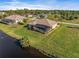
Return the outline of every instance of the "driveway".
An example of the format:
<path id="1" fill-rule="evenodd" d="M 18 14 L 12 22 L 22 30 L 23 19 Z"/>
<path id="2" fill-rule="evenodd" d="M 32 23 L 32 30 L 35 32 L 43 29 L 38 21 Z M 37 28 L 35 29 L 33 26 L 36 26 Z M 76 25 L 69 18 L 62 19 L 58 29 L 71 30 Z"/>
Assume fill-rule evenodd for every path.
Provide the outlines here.
<path id="1" fill-rule="evenodd" d="M 3 57 L 4 58 L 8 58 L 6 57 L 11 58 L 9 57 L 13 58 L 17 57 L 15 58 L 19 57 L 18 58 L 22 57 L 26 57 L 24 51 L 22 51 L 22 49 L 15 44 L 16 39 L 12 37 L 11 37 L 3 32 L 3 31 L 0 30 L 0 58 Z"/>

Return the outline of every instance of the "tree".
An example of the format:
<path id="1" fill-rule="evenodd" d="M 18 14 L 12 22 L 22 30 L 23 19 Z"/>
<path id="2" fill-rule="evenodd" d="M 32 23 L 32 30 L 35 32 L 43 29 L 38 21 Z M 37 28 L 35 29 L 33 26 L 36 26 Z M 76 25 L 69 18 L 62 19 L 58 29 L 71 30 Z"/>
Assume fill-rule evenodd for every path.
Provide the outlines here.
<path id="1" fill-rule="evenodd" d="M 30 44 L 29 37 L 23 37 L 21 40 L 21 44 L 23 48 L 26 47 L 30 47 Z"/>

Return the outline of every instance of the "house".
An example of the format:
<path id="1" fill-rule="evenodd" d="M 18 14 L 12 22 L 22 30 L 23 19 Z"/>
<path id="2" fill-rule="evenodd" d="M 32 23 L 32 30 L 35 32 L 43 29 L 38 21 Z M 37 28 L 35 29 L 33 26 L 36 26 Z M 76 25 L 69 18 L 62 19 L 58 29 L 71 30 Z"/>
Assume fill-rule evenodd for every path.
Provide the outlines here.
<path id="1" fill-rule="evenodd" d="M 46 18 L 49 17 L 45 14 L 39 14 L 38 13 L 37 18 Z"/>
<path id="2" fill-rule="evenodd" d="M 31 14 L 29 14 L 28 17 L 33 17 L 33 15 Z"/>
<path id="3" fill-rule="evenodd" d="M 7 24 L 17 24 L 19 22 L 23 22 L 23 21 L 26 17 L 18 15 L 11 15 L 7 17 L 6 17 L 0 21 Z"/>
<path id="4" fill-rule="evenodd" d="M 56 27 L 57 26 L 57 22 L 55 21 L 54 21 L 47 19 L 38 19 L 36 20 L 35 20 L 31 22 L 27 25 L 28 29 L 38 31 L 42 33 L 46 33 L 50 31 Z"/>
<path id="5" fill-rule="evenodd" d="M 23 16 L 28 17 L 33 17 L 33 15 L 31 14 L 26 14 Z"/>
<path id="6" fill-rule="evenodd" d="M 6 12 L 1 12 L 0 10 L 0 15 L 4 15 L 5 13 Z"/>

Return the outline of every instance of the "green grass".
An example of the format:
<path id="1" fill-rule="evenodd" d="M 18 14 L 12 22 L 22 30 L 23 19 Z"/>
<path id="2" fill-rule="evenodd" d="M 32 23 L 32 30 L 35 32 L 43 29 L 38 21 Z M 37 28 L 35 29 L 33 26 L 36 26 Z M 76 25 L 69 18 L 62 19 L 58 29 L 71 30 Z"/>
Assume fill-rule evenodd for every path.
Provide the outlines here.
<path id="1" fill-rule="evenodd" d="M 69 28 L 66 26 L 68 25 L 64 25 L 62 26 L 50 35 L 43 40 L 41 40 L 40 47 L 38 47 L 39 45 L 36 47 L 40 48 L 48 53 L 53 55 L 53 54 L 59 57 L 79 57 L 79 47 L 78 49 L 79 45 L 79 29 L 73 28 L 75 29 Z"/>
<path id="2" fill-rule="evenodd" d="M 33 46 L 34 47 L 42 50 L 49 54 L 58 56 L 59 57 L 79 57 L 79 29 L 75 28 L 71 28 L 67 27 L 70 25 L 62 25 L 52 33 L 50 35 L 46 36 L 43 34 L 36 32 L 28 30 L 25 28 L 18 29 L 14 32 L 18 35 L 19 35 L 27 37 L 28 35 L 30 42 L 31 46 Z"/>
<path id="3" fill-rule="evenodd" d="M 9 35 L 13 37 L 16 37 L 17 39 L 22 38 L 20 36 L 15 34 L 14 31 L 20 27 L 22 26 L 19 26 L 15 28 L 12 26 L 11 26 L 4 24 L 0 23 L 0 30 L 2 30 Z"/>
<path id="4" fill-rule="evenodd" d="M 33 31 L 29 30 L 26 28 L 22 26 L 18 26 L 17 28 L 12 28 L 6 25 L 0 24 L 0 29 L 4 30 L 5 32 L 9 33 L 10 36 L 12 32 L 13 34 L 14 32 L 14 34 L 25 38 L 26 40 L 27 38 L 27 36 L 30 41 L 31 46 L 44 51 L 49 54 L 54 55 L 60 57 L 79 57 L 79 28 L 72 28 L 68 27 L 71 25 L 62 25 L 50 34 L 47 36 L 38 32 Z"/>

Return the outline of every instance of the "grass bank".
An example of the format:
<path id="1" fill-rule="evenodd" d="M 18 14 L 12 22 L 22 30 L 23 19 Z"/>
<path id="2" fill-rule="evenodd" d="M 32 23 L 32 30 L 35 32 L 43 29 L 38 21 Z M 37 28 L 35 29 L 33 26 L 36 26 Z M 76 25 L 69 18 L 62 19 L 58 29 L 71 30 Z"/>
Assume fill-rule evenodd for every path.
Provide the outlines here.
<path id="1" fill-rule="evenodd" d="M 72 27 L 69 25 L 62 25 L 50 34 L 47 36 L 38 32 L 33 31 L 29 30 L 25 27 L 21 26 L 19 26 L 16 28 L 11 28 L 11 27 L 6 25 L 0 24 L 0 29 L 5 31 L 6 32 L 10 35 L 16 34 L 14 35 L 15 37 L 17 34 L 17 38 L 18 36 L 20 37 L 24 37 L 26 41 L 27 38 L 27 36 L 30 42 L 30 45 L 35 48 L 40 50 L 41 52 L 41 50 L 46 52 L 48 54 L 60 57 L 79 57 L 79 27 Z"/>

